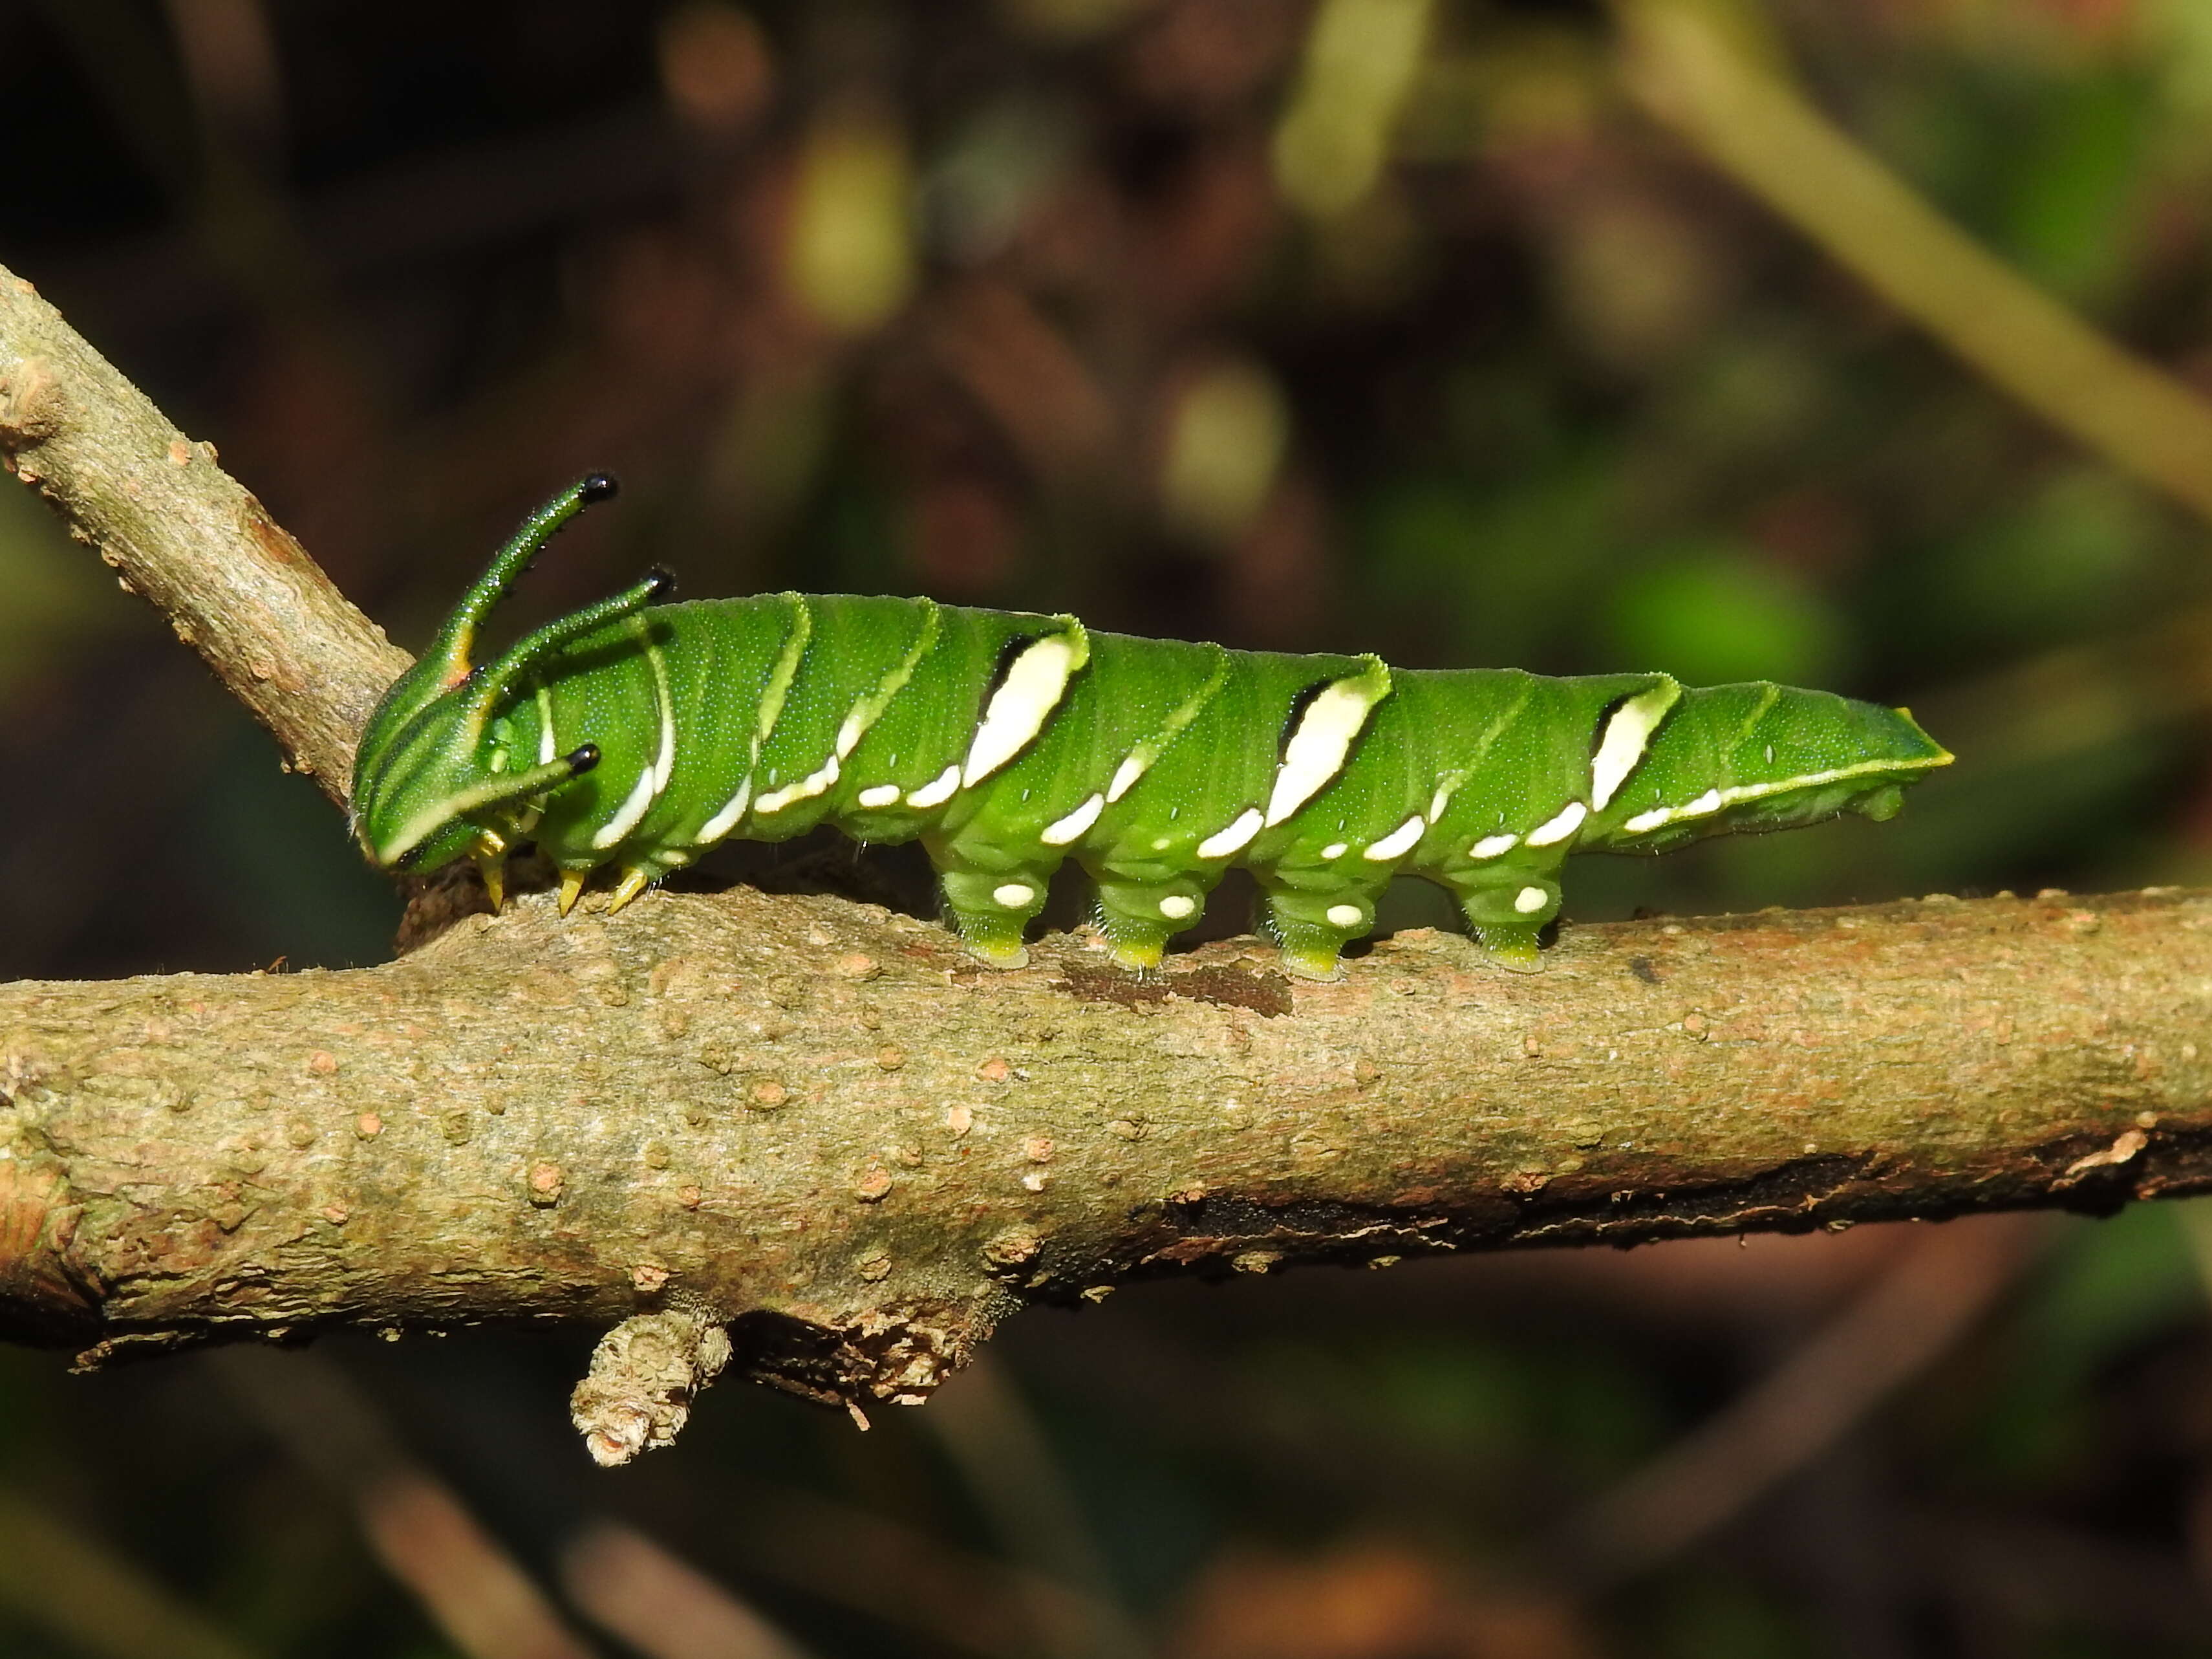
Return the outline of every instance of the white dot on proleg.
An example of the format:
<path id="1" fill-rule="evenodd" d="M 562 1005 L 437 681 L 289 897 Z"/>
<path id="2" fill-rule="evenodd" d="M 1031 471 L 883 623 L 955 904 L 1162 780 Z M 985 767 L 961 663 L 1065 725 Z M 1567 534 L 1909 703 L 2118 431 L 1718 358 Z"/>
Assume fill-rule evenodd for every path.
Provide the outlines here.
<path id="1" fill-rule="evenodd" d="M 1340 841 L 1329 844 L 1321 851 L 1320 857 L 1326 861 L 1333 861 L 1344 856 L 1349 850 L 1348 843 Z"/>
<path id="2" fill-rule="evenodd" d="M 1514 907 L 1517 913 L 1528 914 L 1543 908 L 1548 901 L 1548 894 L 1543 887 L 1528 887 L 1522 889 L 1514 900 Z"/>
<path id="3" fill-rule="evenodd" d="M 900 788 L 896 784 L 882 784 L 860 790 L 856 798 L 861 807 L 872 809 L 888 807 L 896 803 L 901 795 Z"/>
<path id="4" fill-rule="evenodd" d="M 1035 890 L 1028 885 L 1020 883 L 1008 883 L 994 888 L 993 895 L 994 900 L 1002 906 L 1010 908 L 1017 908 L 1028 905 L 1035 896 Z"/>
<path id="5" fill-rule="evenodd" d="M 1326 913 L 1326 918 L 1333 926 L 1347 929 L 1359 925 L 1364 919 L 1364 913 L 1359 906 L 1348 904 L 1340 904 L 1329 907 Z"/>
<path id="6" fill-rule="evenodd" d="M 949 767 L 928 784 L 908 793 L 907 802 L 908 805 L 926 809 L 945 804 L 960 787 L 961 768 L 956 765 Z"/>
<path id="7" fill-rule="evenodd" d="M 1373 862 L 1386 862 L 1398 858 L 1413 849 L 1419 842 L 1426 827 L 1425 819 L 1416 814 L 1387 836 L 1367 848 L 1362 856 L 1364 860 Z"/>
<path id="8" fill-rule="evenodd" d="M 1474 843 L 1469 850 L 1469 856 L 1475 858 L 1486 859 L 1496 857 L 1512 849 L 1519 841 L 1518 835 L 1505 833 L 1486 837 Z"/>
<path id="9" fill-rule="evenodd" d="M 1187 919 L 1195 913 L 1197 907 L 1196 900 L 1186 895 L 1172 894 L 1162 899 L 1158 904 L 1158 911 L 1165 918 L 1179 921 Z"/>

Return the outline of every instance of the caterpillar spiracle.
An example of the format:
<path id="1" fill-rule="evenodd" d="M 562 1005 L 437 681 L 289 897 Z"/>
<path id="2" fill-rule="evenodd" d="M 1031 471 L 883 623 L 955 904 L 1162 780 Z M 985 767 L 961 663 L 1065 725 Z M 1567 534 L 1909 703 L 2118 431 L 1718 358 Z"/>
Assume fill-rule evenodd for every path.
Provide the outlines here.
<path id="1" fill-rule="evenodd" d="M 471 660 L 483 619 L 555 531 L 615 485 L 594 475 L 551 499 L 522 526 L 375 710 L 357 749 L 353 802 L 356 839 L 380 869 L 426 870 L 467 856 L 479 864 L 496 906 L 509 850 L 532 839 L 560 869 L 564 915 L 599 868 L 617 870 L 611 911 L 726 838 L 781 841 L 827 821 L 862 843 L 921 840 L 942 881 L 945 910 L 969 951 L 989 965 L 1016 967 L 1055 869 L 1072 857 L 1096 881 L 1099 931 L 1119 964 L 1148 972 L 1232 865 L 1250 870 L 1285 969 L 1310 979 L 1337 977 L 1341 948 L 1373 928 L 1376 902 L 1394 875 L 1419 874 L 1450 890 L 1489 955 L 1510 968 L 1535 966 L 1540 930 L 1559 913 L 1562 864 L 1571 851 L 1659 852 L 1711 833 L 1794 827 L 1850 811 L 1880 820 L 1897 812 L 1904 787 L 1952 759 L 1902 711 L 1762 681 L 1690 689 L 1660 672 L 1547 678 L 1513 669 L 1394 670 L 1372 656 L 1288 655 L 1090 631 L 1073 618 L 941 605 L 927 599 L 781 594 L 670 604 L 665 572 L 538 629 L 485 665 Z"/>

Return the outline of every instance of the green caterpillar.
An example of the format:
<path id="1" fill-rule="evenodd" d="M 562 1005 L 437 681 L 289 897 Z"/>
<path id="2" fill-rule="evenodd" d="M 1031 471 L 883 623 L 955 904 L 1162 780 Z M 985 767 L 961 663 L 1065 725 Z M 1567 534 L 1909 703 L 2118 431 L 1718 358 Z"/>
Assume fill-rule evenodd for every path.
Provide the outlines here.
<path id="1" fill-rule="evenodd" d="M 1688 690 L 1657 672 L 1548 679 L 1516 670 L 1394 671 L 1372 656 L 1285 655 L 1087 631 L 1074 618 L 942 606 L 926 599 L 780 595 L 664 606 L 665 572 L 536 631 L 486 666 L 470 665 L 477 628 L 550 535 L 614 484 L 595 475 L 555 497 L 524 524 L 373 715 L 357 750 L 354 831 L 374 865 L 419 870 L 473 857 L 497 906 L 509 848 L 532 839 L 560 869 L 564 915 L 599 866 L 618 869 L 611 911 L 726 837 L 780 841 L 829 821 L 862 843 L 921 840 L 942 881 L 945 910 L 969 949 L 988 964 L 1016 967 L 1055 868 L 1073 857 L 1097 882 L 1099 927 L 1115 961 L 1149 972 L 1232 864 L 1253 872 L 1286 969 L 1310 979 L 1336 978 L 1342 947 L 1368 932 L 1391 876 L 1418 873 L 1451 890 L 1486 950 L 1507 967 L 1534 967 L 1540 931 L 1559 911 L 1561 865 L 1571 851 L 1658 852 L 1711 833 L 1805 825 L 1849 810 L 1886 820 L 1918 776 L 1952 759 L 1903 711 L 1763 682 Z"/>

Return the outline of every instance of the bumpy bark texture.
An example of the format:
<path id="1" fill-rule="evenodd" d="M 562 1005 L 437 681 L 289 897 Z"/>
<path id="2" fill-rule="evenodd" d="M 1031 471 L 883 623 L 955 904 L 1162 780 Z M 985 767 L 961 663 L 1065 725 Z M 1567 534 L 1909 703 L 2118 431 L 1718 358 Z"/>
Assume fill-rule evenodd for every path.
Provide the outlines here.
<path id="1" fill-rule="evenodd" d="M 79 540 L 92 545 L 129 589 L 143 595 L 277 738 L 292 768 L 313 774 L 333 801 L 345 802 L 356 741 L 379 696 L 410 660 L 351 605 L 251 493 L 216 467 L 213 445 L 191 442 L 126 378 L 105 361 L 22 279 L 0 266 L 0 463 L 40 491 Z"/>
<path id="2" fill-rule="evenodd" d="M 0 1314 L 13 1336 L 125 1348 L 342 1323 L 438 1325 L 708 1310 L 734 1320 L 737 1369 L 828 1400 L 918 1400 L 1021 1300 L 1095 1298 L 1127 1279 L 1176 1271 L 1263 1272 L 1297 1260 L 1370 1263 L 1464 1247 L 1641 1240 L 2051 1204 L 2092 1207 L 2212 1185 L 2212 894 L 1957 901 L 1571 929 L 1538 977 L 1495 973 L 1459 937 L 1420 931 L 1383 942 L 1338 985 L 1294 985 L 1236 942 L 1196 952 L 1162 984 L 1139 985 L 1063 941 L 1013 975 L 977 971 L 936 926 L 836 900 L 653 895 L 611 921 L 590 907 L 562 924 L 543 897 L 460 924 L 404 961 L 370 970 L 0 988 Z"/>

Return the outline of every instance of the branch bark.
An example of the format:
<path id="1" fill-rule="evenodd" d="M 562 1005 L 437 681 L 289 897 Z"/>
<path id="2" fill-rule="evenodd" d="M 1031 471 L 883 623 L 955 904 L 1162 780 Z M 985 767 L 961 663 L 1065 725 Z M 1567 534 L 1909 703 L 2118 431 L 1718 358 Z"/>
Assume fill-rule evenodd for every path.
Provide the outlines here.
<path id="1" fill-rule="evenodd" d="M 2043 1205 L 2096 1208 L 2212 1183 L 2212 894 L 1956 901 L 1574 929 L 1531 979 L 1488 971 L 1466 941 L 1423 930 L 1383 942 L 1339 985 L 1292 985 L 1242 941 L 1206 948 L 1159 985 L 1138 985 L 1065 940 L 1012 975 L 976 970 L 935 925 L 835 899 L 774 899 L 741 890 L 714 897 L 653 895 L 611 922 L 591 906 L 562 924 L 543 897 L 465 923 L 404 960 L 369 970 L 0 987 L 0 1316 L 14 1337 L 92 1345 L 90 1358 L 226 1335 L 291 1333 L 339 1323 L 447 1326 L 496 1319 L 597 1320 L 700 1307 L 734 1321 L 737 1369 L 824 1400 L 918 1401 L 1021 1301 L 1095 1299 L 1128 1280 L 1174 1271 L 1266 1272 L 1302 1260 L 1372 1264 L 1459 1248 L 1659 1239 Z"/>
<path id="2" fill-rule="evenodd" d="M 1071 940 L 1048 941 L 1023 973 L 981 972 L 933 924 L 836 900 L 652 895 L 611 922 L 595 900 L 564 924 L 542 896 L 460 922 L 403 960 L 367 971 L 0 985 L 0 1336 L 84 1346 L 86 1363 L 223 1337 L 283 1337 L 337 1325 L 455 1327 L 501 1319 L 621 1321 L 577 1406 L 594 1451 L 611 1457 L 666 1437 L 721 1356 L 716 1320 L 732 1320 L 735 1369 L 827 1401 L 915 1403 L 1024 1300 L 1094 1301 L 1128 1280 L 1172 1272 L 1265 1272 L 1302 1260 L 1369 1265 L 1460 1248 L 1644 1240 L 2034 1205 L 2101 1206 L 2212 1183 L 2212 894 L 2172 890 L 2076 901 L 2058 895 L 1571 929 L 1538 977 L 1495 973 L 1463 940 L 1420 930 L 1382 942 L 1336 986 L 1292 985 L 1249 941 L 1209 946 L 1152 985 L 1110 971 Z M 359 722 L 403 661 L 252 502 L 17 280 L 0 271 L 0 453 L 165 613 L 337 797 Z"/>
<path id="3" fill-rule="evenodd" d="M 277 739 L 290 768 L 313 774 L 334 802 L 346 804 L 356 738 L 380 695 L 410 660 L 342 595 L 252 494 L 218 467 L 213 445 L 191 442 L 24 280 L 0 266 L 0 464 L 41 493 L 77 539 L 94 546 L 128 590 L 143 595 Z"/>

